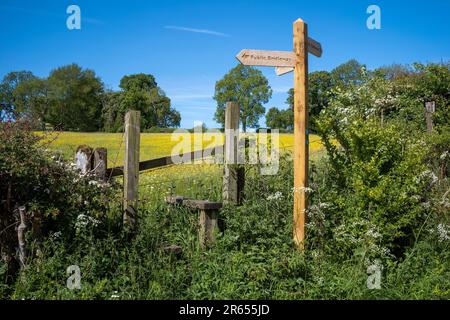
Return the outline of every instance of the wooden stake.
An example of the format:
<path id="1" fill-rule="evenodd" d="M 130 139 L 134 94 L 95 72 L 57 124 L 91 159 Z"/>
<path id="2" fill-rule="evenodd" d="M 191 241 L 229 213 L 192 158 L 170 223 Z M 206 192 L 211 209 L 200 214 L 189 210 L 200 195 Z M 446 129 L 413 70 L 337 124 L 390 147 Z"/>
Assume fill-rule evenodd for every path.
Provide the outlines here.
<path id="1" fill-rule="evenodd" d="M 294 72 L 294 141 L 296 142 L 294 146 L 294 189 L 293 236 L 296 246 L 300 249 L 304 249 L 306 211 L 307 207 L 306 190 L 308 186 L 308 134 L 307 130 L 308 126 L 308 93 L 308 63 L 307 40 L 308 38 L 307 25 L 303 20 L 299 19 L 293 23 L 294 45 L 294 51 L 296 55 L 296 62 Z"/>
<path id="2" fill-rule="evenodd" d="M 94 151 L 93 158 L 94 156 L 93 169 L 95 174 L 98 178 L 99 179 L 103 181 L 106 181 L 107 177 L 107 149 L 105 148 L 96 148 Z"/>
<path id="3" fill-rule="evenodd" d="M 81 145 L 77 148 L 75 157 L 76 163 L 77 168 L 80 170 L 82 175 L 89 173 L 92 169 L 92 157 L 93 149 L 90 147 L 86 145 Z"/>
<path id="4" fill-rule="evenodd" d="M 431 112 L 425 111 L 426 124 L 427 132 L 430 133 L 431 133 L 433 129 L 433 125 L 432 114 Z"/>
<path id="5" fill-rule="evenodd" d="M 125 150 L 124 173 L 124 201 L 123 206 L 124 212 L 123 219 L 124 227 L 131 231 L 135 230 L 136 224 L 136 219 L 138 207 L 138 192 L 139 170 L 139 160 L 140 138 L 140 111 L 128 111 L 125 117 Z"/>
<path id="6" fill-rule="evenodd" d="M 201 208 L 199 211 L 199 235 L 200 247 L 203 249 L 209 246 L 214 243 L 215 239 L 215 234 L 219 231 L 218 222 L 218 211 L 215 209 L 206 210 Z"/>
<path id="7" fill-rule="evenodd" d="M 239 139 L 238 135 L 239 125 L 239 106 L 237 102 L 228 102 L 226 106 L 225 115 L 225 162 L 223 180 L 223 199 L 224 203 L 231 203 L 237 205 L 241 204 L 244 180 L 244 168 L 238 165 L 238 145 Z"/>
<path id="8" fill-rule="evenodd" d="M 18 230 L 18 235 L 19 253 L 19 257 L 20 267 L 22 268 L 25 266 L 27 258 L 26 244 L 25 239 L 25 234 L 27 227 L 26 225 L 25 208 L 26 207 L 22 206 L 18 208 L 19 212 L 19 215 L 20 223 L 17 230 Z"/>

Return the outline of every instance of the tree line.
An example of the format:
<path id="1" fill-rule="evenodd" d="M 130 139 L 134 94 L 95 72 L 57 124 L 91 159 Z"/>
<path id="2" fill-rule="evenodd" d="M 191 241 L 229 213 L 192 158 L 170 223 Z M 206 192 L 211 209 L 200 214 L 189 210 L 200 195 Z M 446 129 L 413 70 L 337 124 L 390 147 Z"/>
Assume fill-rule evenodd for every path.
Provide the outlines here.
<path id="1" fill-rule="evenodd" d="M 154 127 L 179 127 L 181 119 L 180 113 L 171 107 L 171 102 L 164 92 L 158 85 L 153 75 L 149 74 L 138 74 L 126 75 L 120 80 L 120 91 L 107 90 L 102 81 L 93 70 L 81 68 L 78 64 L 70 64 L 52 70 L 47 78 L 36 77 L 31 71 L 14 71 L 5 75 L 0 85 L 0 118 L 7 119 L 28 118 L 34 125 L 36 130 L 43 130 L 50 126 L 58 130 L 77 131 L 98 131 L 117 132 L 123 130 L 123 119 L 126 112 L 131 109 L 141 111 L 141 128 L 146 129 Z"/>
<path id="2" fill-rule="evenodd" d="M 179 127 L 181 119 L 180 113 L 171 107 L 171 100 L 158 85 L 153 75 L 140 73 L 125 76 L 120 80 L 119 91 L 107 90 L 99 77 L 91 69 L 83 69 L 75 63 L 52 70 L 47 78 L 36 77 L 30 71 L 9 72 L 0 84 L 0 119 L 4 119 L 13 114 L 31 119 L 41 131 L 48 126 L 62 130 L 77 131 L 95 131 L 122 132 L 124 115 L 130 109 L 141 111 L 141 129 L 152 132 L 152 128 L 170 128 Z M 433 64 L 393 65 L 381 67 L 374 70 L 367 70 L 366 66 L 352 59 L 329 71 L 316 71 L 309 74 L 309 129 L 317 132 L 316 120 L 321 112 L 328 107 L 331 100 L 341 91 L 351 92 L 355 87 L 375 78 L 383 79 L 393 84 L 408 81 L 409 95 L 424 95 L 417 91 L 428 82 L 423 82 L 424 74 L 435 72 L 439 75 L 444 75 L 436 80 L 438 89 L 445 82 L 450 64 Z M 238 64 L 215 83 L 214 99 L 217 103 L 214 121 L 224 126 L 225 106 L 228 101 L 237 101 L 240 106 L 240 119 L 243 131 L 249 128 L 258 128 L 260 119 L 265 116 L 267 127 L 289 131 L 293 131 L 293 89 L 288 90 L 287 109 L 272 107 L 266 112 L 264 105 L 268 103 L 272 95 L 272 90 L 267 79 L 259 69 Z M 433 99 L 436 95 L 431 89 L 427 89 L 428 97 L 416 97 L 416 99 Z M 387 116 L 390 112 L 388 107 L 381 116 Z"/>
<path id="3" fill-rule="evenodd" d="M 316 121 L 320 113 L 329 106 L 331 100 L 342 90 L 346 91 L 350 88 L 354 89 L 354 86 L 360 85 L 374 78 L 379 78 L 387 81 L 398 82 L 419 79 L 429 68 L 433 68 L 433 64 L 426 66 L 420 64 L 406 65 L 394 64 L 387 66 L 380 67 L 374 70 L 368 70 L 367 67 L 356 60 L 352 59 L 338 66 L 334 69 L 330 71 L 316 71 L 309 74 L 309 124 L 311 130 L 317 131 L 317 126 Z M 288 97 L 286 103 L 289 107 L 283 110 L 274 107 L 269 109 L 266 115 L 266 124 L 270 127 L 284 129 L 289 131 L 293 130 L 293 119 L 294 91 L 292 87 L 288 93 Z M 448 65 L 443 64 L 440 68 L 437 64 L 434 67 L 443 70 L 448 69 Z M 431 94 L 429 98 L 434 97 Z"/>

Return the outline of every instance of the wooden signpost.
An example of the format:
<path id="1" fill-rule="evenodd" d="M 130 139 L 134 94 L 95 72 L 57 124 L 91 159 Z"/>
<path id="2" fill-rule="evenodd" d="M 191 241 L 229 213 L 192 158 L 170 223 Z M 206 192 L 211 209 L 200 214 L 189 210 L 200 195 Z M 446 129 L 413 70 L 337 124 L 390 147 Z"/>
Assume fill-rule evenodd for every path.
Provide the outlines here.
<path id="1" fill-rule="evenodd" d="M 243 65 L 260 66 L 269 66 L 276 67 L 276 74 L 281 75 L 289 72 L 294 71 L 294 155 L 293 159 L 294 163 L 294 201 L 293 224 L 293 235 L 294 241 L 298 248 L 303 249 L 305 236 L 305 219 L 307 207 L 308 169 L 309 154 L 308 143 L 308 95 L 307 91 L 308 85 L 308 52 L 318 57 L 322 56 L 322 48 L 320 43 L 308 37 L 307 25 L 303 20 L 299 19 L 293 23 L 293 31 L 294 49 L 292 52 L 286 51 L 242 50 L 236 57 Z"/>

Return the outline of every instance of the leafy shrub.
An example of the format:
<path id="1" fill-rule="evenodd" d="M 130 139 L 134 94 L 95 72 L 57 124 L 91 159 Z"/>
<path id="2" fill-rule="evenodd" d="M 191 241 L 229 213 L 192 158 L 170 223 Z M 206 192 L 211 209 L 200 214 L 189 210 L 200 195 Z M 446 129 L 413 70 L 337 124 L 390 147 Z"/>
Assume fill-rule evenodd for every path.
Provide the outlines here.
<path id="1" fill-rule="evenodd" d="M 108 201 L 114 194 L 114 189 L 106 185 L 99 184 L 90 175 L 82 176 L 74 169 L 73 164 L 62 161 L 59 156 L 46 151 L 45 144 L 41 143 L 42 139 L 33 134 L 28 123 L 24 121 L 0 124 L 0 186 L 1 204 L 0 229 L 5 232 L 1 233 L 0 238 L 2 257 L 11 267 L 9 275 L 13 274 L 17 266 L 14 262 L 15 248 L 17 244 L 17 235 L 13 228 L 17 223 L 14 214 L 18 206 L 25 206 L 29 223 L 31 227 L 31 239 L 38 240 L 53 232 L 57 232 L 69 241 L 75 237 L 75 232 L 83 223 L 80 218 L 103 220 L 110 207 Z M 78 235 L 86 230 L 78 230 Z"/>

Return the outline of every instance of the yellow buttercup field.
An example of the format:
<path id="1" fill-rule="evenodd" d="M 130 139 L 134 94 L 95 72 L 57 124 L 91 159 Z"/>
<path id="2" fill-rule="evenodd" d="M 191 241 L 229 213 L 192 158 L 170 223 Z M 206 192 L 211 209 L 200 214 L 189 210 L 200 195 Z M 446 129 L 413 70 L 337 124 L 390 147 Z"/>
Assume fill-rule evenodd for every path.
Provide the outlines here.
<path id="1" fill-rule="evenodd" d="M 78 146 L 81 145 L 88 145 L 94 148 L 99 147 L 107 148 L 108 152 L 108 167 L 123 165 L 124 149 L 123 133 L 90 133 L 68 132 L 43 133 L 39 131 L 38 135 L 45 135 L 45 141 L 49 142 L 49 148 L 56 151 L 61 152 L 65 159 L 69 159 L 73 157 Z M 180 141 L 170 133 L 141 133 L 140 158 L 141 161 L 167 156 L 171 155 L 172 150 Z M 294 139 L 293 134 L 280 134 L 279 146 L 282 151 L 293 151 Z M 318 135 L 310 135 L 310 150 L 312 157 L 318 151 L 324 148 Z M 209 137 L 207 136 L 203 139 L 201 148 L 205 148 L 223 144 L 223 133 L 217 141 L 208 141 Z M 196 136 L 201 134 L 189 134 L 193 147 Z M 261 133 L 259 141 L 264 141 L 267 139 L 263 139 Z"/>
<path id="2" fill-rule="evenodd" d="M 164 195 L 179 194 L 190 197 L 220 200 L 221 192 L 222 166 L 203 162 L 194 164 L 173 165 L 141 172 L 139 186 L 143 204 L 154 202 L 161 199 Z M 123 133 L 88 133 L 66 132 L 45 133 L 39 132 L 38 135 L 45 135 L 44 141 L 48 143 L 47 147 L 62 154 L 64 158 L 68 160 L 73 158 L 78 145 L 88 145 L 92 147 L 103 147 L 108 149 L 108 167 L 122 166 L 124 157 L 124 148 Z M 169 133 L 141 133 L 140 157 L 141 161 L 167 156 L 171 155 L 173 147 L 179 143 L 179 139 Z M 215 140 L 207 135 L 200 139 L 200 134 L 191 134 L 186 134 L 185 139 L 191 138 L 191 145 L 196 150 L 223 144 L 224 134 L 219 134 Z M 279 146 L 282 152 L 292 152 L 294 145 L 294 134 L 279 134 Z M 318 136 L 310 134 L 310 146 L 311 160 L 321 155 L 324 148 Z M 260 134 L 258 138 L 260 143 L 267 143 L 266 137 Z M 202 147 L 199 147 L 200 143 L 194 144 L 194 140 L 202 142 Z"/>

